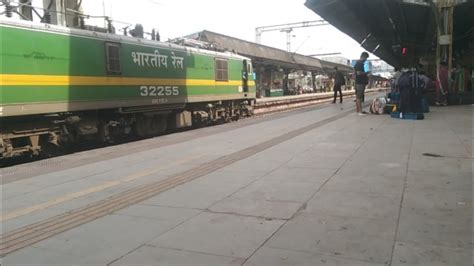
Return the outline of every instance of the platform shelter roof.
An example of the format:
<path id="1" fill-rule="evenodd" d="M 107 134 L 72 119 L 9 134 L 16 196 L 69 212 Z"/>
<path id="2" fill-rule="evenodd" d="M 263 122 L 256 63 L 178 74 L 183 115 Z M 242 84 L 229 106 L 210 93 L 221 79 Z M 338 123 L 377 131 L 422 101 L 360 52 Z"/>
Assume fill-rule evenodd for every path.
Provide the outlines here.
<path id="1" fill-rule="evenodd" d="M 439 24 L 439 17 L 437 13 L 437 6 L 441 0 L 351 0 L 330 1 L 326 0 L 307 0 L 305 5 L 331 24 L 357 41 L 366 50 L 373 53 L 388 63 L 393 66 L 411 66 L 420 58 L 429 56 L 434 57 L 436 49 L 437 28 Z M 454 45 L 456 50 L 463 51 L 469 50 L 466 44 L 473 44 L 473 35 L 474 20 L 472 15 L 474 11 L 474 0 L 455 0 L 457 4 L 454 9 Z"/>
<path id="2" fill-rule="evenodd" d="M 330 67 L 338 66 L 340 70 L 348 73 L 353 71 L 353 68 L 349 66 L 325 61 L 312 57 L 294 53 L 287 52 L 287 51 L 256 43 L 217 33 L 205 30 L 200 32 L 186 36 L 184 37 L 209 43 L 218 50 L 223 51 L 231 51 L 250 58 L 256 63 L 262 64 L 270 67 L 281 68 L 291 71 L 302 70 L 317 72 L 326 72 Z"/>

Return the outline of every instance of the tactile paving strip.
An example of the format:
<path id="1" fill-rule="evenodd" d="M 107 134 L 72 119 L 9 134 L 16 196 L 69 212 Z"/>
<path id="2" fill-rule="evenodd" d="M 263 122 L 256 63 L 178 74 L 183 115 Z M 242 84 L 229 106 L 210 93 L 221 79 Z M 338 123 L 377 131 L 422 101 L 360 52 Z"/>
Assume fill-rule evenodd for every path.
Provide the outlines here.
<path id="1" fill-rule="evenodd" d="M 81 225 L 153 197 L 163 192 L 190 181 L 203 176 L 260 152 L 312 130 L 348 115 L 355 111 L 351 110 L 292 131 L 253 146 L 220 158 L 157 182 L 137 187 L 108 198 L 75 210 L 70 211 L 18 229 L 4 234 L 0 236 L 0 257 L 3 257 L 9 253 L 31 245 Z"/>

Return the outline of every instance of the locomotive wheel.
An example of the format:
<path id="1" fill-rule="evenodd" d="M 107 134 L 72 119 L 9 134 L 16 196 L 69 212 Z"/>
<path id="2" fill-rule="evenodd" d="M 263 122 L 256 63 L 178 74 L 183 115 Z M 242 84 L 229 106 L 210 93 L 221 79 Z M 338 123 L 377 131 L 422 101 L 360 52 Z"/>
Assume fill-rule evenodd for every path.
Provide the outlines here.
<path id="1" fill-rule="evenodd" d="M 42 146 L 41 152 L 40 153 L 40 157 L 45 159 L 48 158 L 56 157 L 61 155 L 65 153 L 64 149 L 66 148 L 49 143 L 44 143 Z"/>
<path id="2" fill-rule="evenodd" d="M 167 129 L 167 117 L 163 115 L 152 116 L 152 123 L 151 121 L 153 133 L 154 135 L 161 134 L 165 133 Z"/>
<path id="3" fill-rule="evenodd" d="M 135 126 L 135 131 L 138 137 L 147 137 L 156 135 L 161 134 L 165 132 L 167 128 L 167 121 L 165 116 L 160 115 L 157 115 L 153 116 L 139 116 L 136 121 Z"/>
<path id="4" fill-rule="evenodd" d="M 145 137 L 146 135 L 146 123 L 145 125 L 146 120 L 144 116 L 138 116 L 135 123 L 134 124 L 134 128 L 135 132 L 138 137 Z"/>

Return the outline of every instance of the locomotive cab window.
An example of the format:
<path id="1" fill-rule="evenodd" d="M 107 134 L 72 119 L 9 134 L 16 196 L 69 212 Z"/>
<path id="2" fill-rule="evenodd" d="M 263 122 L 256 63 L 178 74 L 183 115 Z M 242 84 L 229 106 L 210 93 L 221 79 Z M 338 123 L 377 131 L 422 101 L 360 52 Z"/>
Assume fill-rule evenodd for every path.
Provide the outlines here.
<path id="1" fill-rule="evenodd" d="M 120 45 L 115 43 L 106 43 L 106 57 L 107 73 L 110 74 L 121 74 L 120 52 Z"/>
<path id="2" fill-rule="evenodd" d="M 228 61 L 225 59 L 220 58 L 216 58 L 215 61 L 215 80 L 218 81 L 228 81 Z"/>
<path id="3" fill-rule="evenodd" d="M 249 75 L 253 75 L 253 71 L 254 73 L 253 68 L 253 67 L 251 62 L 247 62 L 247 73 L 248 71 Z"/>

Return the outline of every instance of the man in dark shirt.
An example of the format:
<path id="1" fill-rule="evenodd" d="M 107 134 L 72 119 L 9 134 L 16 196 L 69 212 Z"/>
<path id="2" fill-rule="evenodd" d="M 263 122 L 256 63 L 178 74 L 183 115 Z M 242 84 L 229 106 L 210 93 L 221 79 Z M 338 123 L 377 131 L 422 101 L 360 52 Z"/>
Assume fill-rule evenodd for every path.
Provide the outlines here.
<path id="1" fill-rule="evenodd" d="M 356 112 L 359 114 L 365 114 L 367 113 L 362 110 L 362 105 L 361 103 L 364 97 L 365 88 L 368 83 L 368 73 L 370 72 L 365 72 L 364 65 L 365 62 L 369 56 L 367 52 L 363 52 L 360 57 L 360 60 L 357 61 L 354 67 L 355 71 L 356 79 L 355 78 L 356 100 Z"/>
<path id="2" fill-rule="evenodd" d="M 336 103 L 337 93 L 338 91 L 340 95 L 340 103 L 342 103 L 342 93 L 341 86 L 344 85 L 345 85 L 345 79 L 343 74 L 340 71 L 339 72 L 337 67 L 334 67 L 335 71 L 334 82 L 334 98 L 332 103 Z"/>

